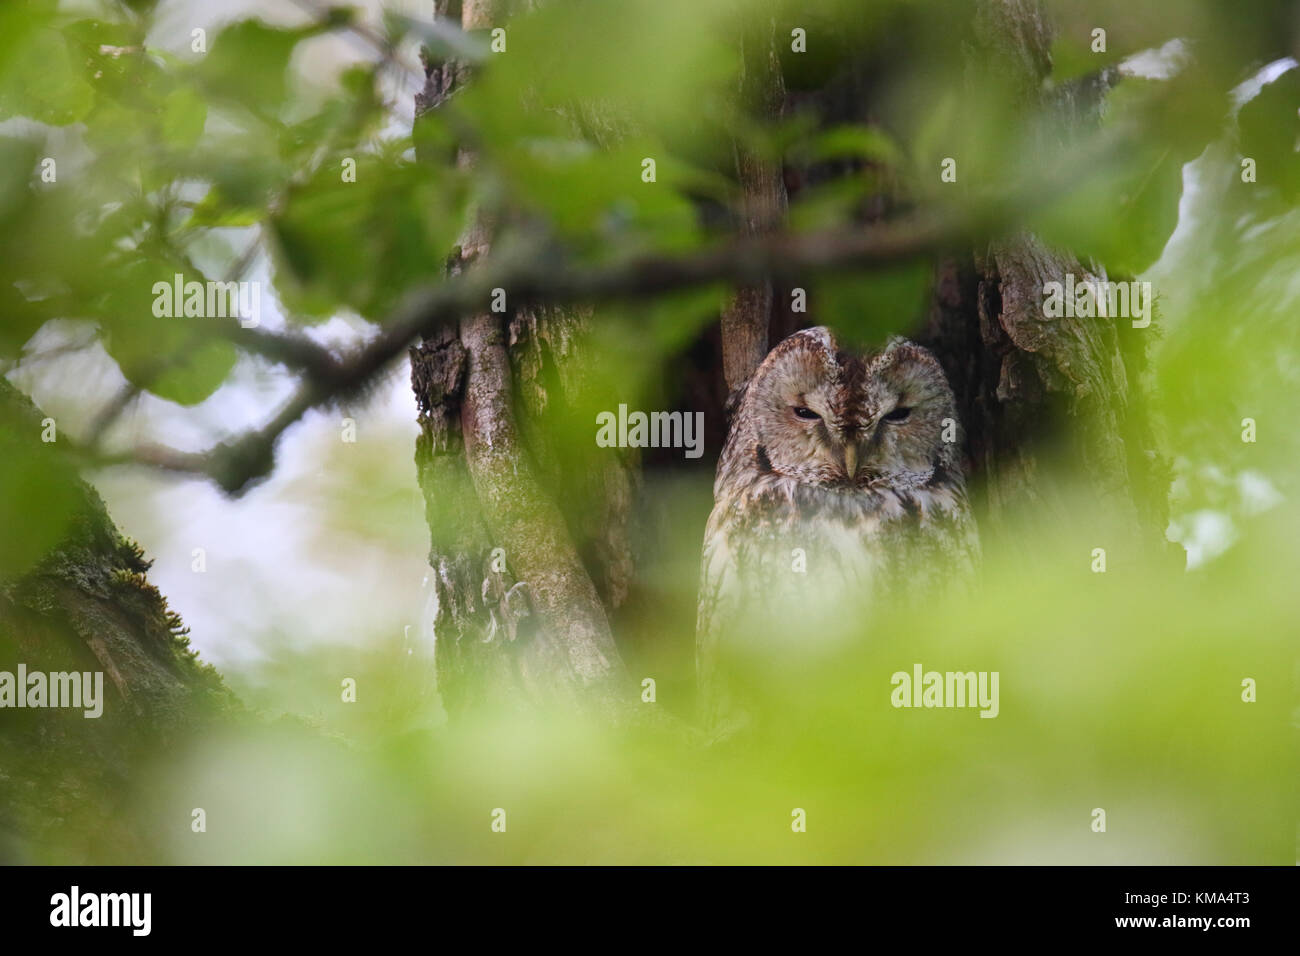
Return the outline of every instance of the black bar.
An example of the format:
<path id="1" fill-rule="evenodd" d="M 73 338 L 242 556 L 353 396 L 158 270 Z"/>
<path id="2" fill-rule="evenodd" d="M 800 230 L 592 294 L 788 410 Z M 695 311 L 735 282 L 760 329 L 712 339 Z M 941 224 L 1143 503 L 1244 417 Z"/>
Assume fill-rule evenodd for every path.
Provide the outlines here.
<path id="1" fill-rule="evenodd" d="M 1149 868 L 1019 867 L 924 868 L 866 867 L 837 872 L 785 872 L 786 868 L 679 868 L 670 873 L 593 873 L 571 867 L 561 873 L 489 872 L 495 868 L 221 868 L 13 867 L 0 870 L 0 914 L 6 940 L 111 939 L 134 942 L 338 944 L 352 938 L 370 942 L 399 941 L 416 931 L 429 945 L 466 945 L 465 934 L 499 943 L 513 925 L 526 933 L 560 936 L 593 918 L 622 923 L 629 939 L 702 922 L 741 936 L 777 928 L 850 932 L 850 939 L 883 941 L 900 934 L 921 944 L 944 939 L 983 941 L 1129 937 L 1142 944 L 1208 939 L 1227 944 L 1259 931 L 1286 940 L 1296 925 L 1297 882 L 1295 868 L 1183 867 Z M 60 893 L 70 901 L 73 885 L 86 915 L 88 894 L 149 894 L 149 934 L 136 936 L 129 915 L 142 928 L 143 910 L 121 910 L 120 926 L 52 926 Z"/>

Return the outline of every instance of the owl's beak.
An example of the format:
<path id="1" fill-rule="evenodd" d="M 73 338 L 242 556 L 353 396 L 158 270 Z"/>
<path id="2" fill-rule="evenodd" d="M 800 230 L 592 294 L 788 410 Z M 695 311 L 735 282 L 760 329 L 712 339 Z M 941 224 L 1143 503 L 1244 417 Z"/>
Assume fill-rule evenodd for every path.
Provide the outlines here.
<path id="1" fill-rule="evenodd" d="M 855 479 L 857 468 L 857 450 L 856 445 L 852 443 L 847 443 L 844 448 L 844 468 L 846 477 L 850 480 Z"/>

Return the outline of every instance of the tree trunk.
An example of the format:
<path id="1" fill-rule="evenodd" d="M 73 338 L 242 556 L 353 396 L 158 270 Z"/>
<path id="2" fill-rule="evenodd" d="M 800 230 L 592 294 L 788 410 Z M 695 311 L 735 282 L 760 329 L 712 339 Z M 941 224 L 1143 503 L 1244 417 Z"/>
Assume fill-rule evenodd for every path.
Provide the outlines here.
<path id="1" fill-rule="evenodd" d="M 540 309 L 474 315 L 411 351 L 412 380 L 421 416 L 416 459 L 431 529 L 435 596 L 435 658 L 444 706 L 454 720 L 483 703 L 527 709 L 565 705 L 620 720 L 637 699 L 610 629 L 609 614 L 625 600 L 634 568 L 629 533 L 635 462 L 629 457 L 612 458 L 593 446 L 588 460 L 572 467 L 552 449 L 546 425 L 572 398 L 584 368 L 583 340 L 591 316 L 576 310 Z M 463 66 L 426 62 L 426 88 L 417 105 L 421 111 L 435 109 L 469 73 Z M 465 269 L 491 248 L 491 223 L 479 214 L 463 237 L 454 270 Z M 493 27 L 493 3 L 466 1 L 461 10 L 462 28 L 469 30 Z M 472 166 L 473 156 L 462 152 L 461 162 Z"/>
<path id="2" fill-rule="evenodd" d="M 767 282 L 738 289 L 721 314 L 721 325 L 724 378 L 729 391 L 733 391 L 749 378 L 768 352 L 773 306 L 773 283 Z M 740 232 L 751 235 L 771 231 L 782 223 L 786 209 L 787 197 L 780 163 L 757 156 L 737 144 L 736 151 L 736 173 L 740 188 Z M 769 22 L 742 47 L 740 98 L 749 108 L 769 122 L 779 117 L 784 107 L 785 91 L 776 44 L 775 22 Z"/>

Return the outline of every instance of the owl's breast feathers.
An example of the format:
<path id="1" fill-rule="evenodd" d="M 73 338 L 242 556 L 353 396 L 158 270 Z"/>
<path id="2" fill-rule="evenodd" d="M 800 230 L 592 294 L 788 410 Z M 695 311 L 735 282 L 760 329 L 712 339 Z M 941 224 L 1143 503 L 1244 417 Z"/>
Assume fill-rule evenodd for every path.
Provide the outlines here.
<path id="1" fill-rule="evenodd" d="M 709 519 L 702 564 L 701 627 L 725 627 L 739 612 L 780 602 L 800 604 L 803 598 L 849 598 L 873 603 L 882 599 L 921 600 L 939 587 L 969 586 L 978 561 L 978 542 L 961 475 L 937 468 L 927 475 L 893 476 L 876 484 L 839 487 L 802 484 L 776 474 L 751 473 L 731 486 L 732 494 L 720 496 Z"/>
<path id="2" fill-rule="evenodd" d="M 809 522 L 834 521 L 867 534 L 883 525 L 924 527 L 954 513 L 969 512 L 963 478 L 939 465 L 923 475 L 883 475 L 874 481 L 855 485 L 817 485 L 794 481 L 774 472 L 749 472 L 739 481 L 726 482 L 732 490 L 730 494 L 718 492 L 709 525 L 711 529 L 755 532 L 793 530 Z"/>
<path id="3" fill-rule="evenodd" d="M 882 639 L 869 628 L 872 614 L 881 604 L 900 602 L 916 607 L 942 588 L 970 588 L 978 561 L 978 544 L 961 477 L 935 473 L 924 483 L 840 489 L 800 484 L 775 475 L 758 476 L 717 501 L 709 521 L 703 549 L 697 627 L 697 661 L 703 718 L 710 727 L 721 727 L 745 712 L 736 702 L 726 674 L 736 651 L 756 643 L 770 652 L 788 643 L 799 645 L 816 633 L 822 641 Z"/>

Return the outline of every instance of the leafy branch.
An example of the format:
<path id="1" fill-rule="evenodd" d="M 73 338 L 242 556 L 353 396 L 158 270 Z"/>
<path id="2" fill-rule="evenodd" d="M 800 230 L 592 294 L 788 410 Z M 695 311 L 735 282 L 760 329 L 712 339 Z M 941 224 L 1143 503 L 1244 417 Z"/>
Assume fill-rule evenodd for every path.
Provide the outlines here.
<path id="1" fill-rule="evenodd" d="M 203 452 L 187 453 L 156 445 L 144 445 L 120 454 L 83 454 L 86 464 L 101 466 L 138 462 L 169 471 L 205 475 L 229 493 L 237 496 L 273 469 L 275 444 L 286 429 L 311 409 L 341 401 L 362 392 L 371 381 L 421 338 L 458 319 L 486 312 L 495 289 L 505 289 L 511 308 L 542 304 L 572 304 L 652 297 L 718 282 L 741 284 L 787 279 L 854 268 L 885 269 L 996 231 L 1001 220 L 994 206 L 974 213 L 927 214 L 865 227 L 837 227 L 811 232 L 747 236 L 704 250 L 672 255 L 645 255 L 602 266 L 573 265 L 555 244 L 523 243 L 481 259 L 456 276 L 413 293 L 383 325 L 383 331 L 360 349 L 341 357 L 303 336 L 240 328 L 234 320 L 220 324 L 220 334 L 248 350 L 301 373 L 298 390 L 269 424 Z"/>

